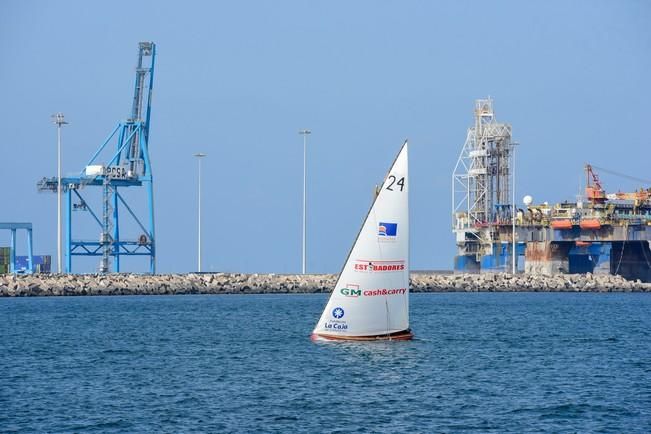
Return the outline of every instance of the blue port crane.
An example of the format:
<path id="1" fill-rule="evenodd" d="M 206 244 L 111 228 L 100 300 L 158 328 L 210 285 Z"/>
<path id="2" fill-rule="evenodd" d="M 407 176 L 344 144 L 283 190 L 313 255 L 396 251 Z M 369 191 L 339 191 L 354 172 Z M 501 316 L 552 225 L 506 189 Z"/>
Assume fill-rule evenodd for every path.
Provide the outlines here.
<path id="1" fill-rule="evenodd" d="M 27 258 L 27 267 L 26 274 L 32 274 L 34 270 L 34 262 L 32 236 L 32 223 L 0 223 L 0 230 L 9 230 L 11 233 L 11 243 L 9 252 L 9 270 L 12 274 L 17 272 L 16 259 L 16 233 L 18 229 L 24 229 L 27 233 L 27 249 L 28 253 Z"/>
<path id="2" fill-rule="evenodd" d="M 149 133 L 156 47 L 153 42 L 140 42 L 138 48 L 138 60 L 131 116 L 116 126 L 78 175 L 62 177 L 61 181 L 66 200 L 65 272 L 72 273 L 72 256 L 91 256 L 100 257 L 98 272 L 103 273 L 120 272 L 120 259 L 124 256 L 149 256 L 149 273 L 156 273 L 156 250 L 154 220 L 153 176 L 149 150 Z M 73 215 L 82 213 L 101 229 L 99 239 L 81 239 L 73 237 L 73 219 Z M 86 199 L 90 193 L 87 187 L 101 187 L 101 207 L 94 209 Z M 41 179 L 36 186 L 40 191 L 57 192 L 58 177 Z M 128 187 L 143 187 L 146 195 L 146 207 L 141 196 L 133 201 L 132 193 L 122 190 Z M 134 238 L 123 237 L 120 231 L 128 228 L 137 230 Z M 126 215 L 131 221 L 130 227 L 121 224 L 121 218 Z"/>

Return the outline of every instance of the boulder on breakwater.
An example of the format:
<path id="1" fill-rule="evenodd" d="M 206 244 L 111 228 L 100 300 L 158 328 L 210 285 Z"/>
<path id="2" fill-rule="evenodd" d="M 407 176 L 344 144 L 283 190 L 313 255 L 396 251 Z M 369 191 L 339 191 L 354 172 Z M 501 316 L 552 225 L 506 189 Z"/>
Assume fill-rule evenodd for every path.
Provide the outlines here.
<path id="1" fill-rule="evenodd" d="M 311 275 L 215 273 L 197 274 L 185 274 L 140 275 L 136 274 L 93 274 L 71 275 L 42 274 L 28 275 L 0 275 L 0 297 L 35 296 L 125 295 L 217 294 L 316 293 L 329 293 L 336 282 L 336 274 Z M 488 274 L 445 274 L 422 272 L 412 272 L 410 286 L 411 292 L 515 292 L 519 291 L 538 292 L 651 292 L 651 284 L 638 281 L 628 281 L 619 276 L 605 275 L 560 275 L 548 276 L 527 274 L 513 275 L 504 273 Z"/>

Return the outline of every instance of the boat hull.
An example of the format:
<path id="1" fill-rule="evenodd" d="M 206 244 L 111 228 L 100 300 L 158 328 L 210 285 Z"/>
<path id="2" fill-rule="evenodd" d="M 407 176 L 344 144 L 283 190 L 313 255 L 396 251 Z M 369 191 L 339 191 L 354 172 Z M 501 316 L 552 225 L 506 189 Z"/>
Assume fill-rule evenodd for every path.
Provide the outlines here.
<path id="1" fill-rule="evenodd" d="M 374 341 L 385 340 L 389 341 L 394 340 L 411 340 L 414 336 L 410 329 L 406 330 L 382 335 L 360 336 L 351 336 L 333 335 L 318 333 L 312 333 L 311 340 L 316 341 Z"/>

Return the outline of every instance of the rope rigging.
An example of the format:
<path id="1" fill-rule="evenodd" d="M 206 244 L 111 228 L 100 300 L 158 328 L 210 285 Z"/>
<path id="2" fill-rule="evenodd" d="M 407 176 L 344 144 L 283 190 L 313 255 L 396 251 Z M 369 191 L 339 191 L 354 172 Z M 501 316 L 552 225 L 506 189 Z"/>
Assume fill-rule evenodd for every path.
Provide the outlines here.
<path id="1" fill-rule="evenodd" d="M 628 179 L 633 181 L 640 182 L 646 184 L 651 185 L 651 180 L 642 178 L 640 178 L 625 174 L 608 169 L 598 166 L 594 165 L 590 165 L 593 166 L 591 167 L 598 170 L 602 172 L 608 173 L 612 175 Z"/>

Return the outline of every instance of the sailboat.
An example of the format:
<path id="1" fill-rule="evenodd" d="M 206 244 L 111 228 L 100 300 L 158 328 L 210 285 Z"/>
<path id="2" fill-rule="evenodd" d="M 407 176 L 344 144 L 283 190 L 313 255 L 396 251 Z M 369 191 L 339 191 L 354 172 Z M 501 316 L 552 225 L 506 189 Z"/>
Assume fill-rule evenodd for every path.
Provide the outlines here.
<path id="1" fill-rule="evenodd" d="M 312 340 L 352 340 L 357 341 L 380 340 L 408 340 L 414 336 L 409 326 L 409 256 L 408 145 L 405 141 L 376 195 L 323 312 L 311 336 Z"/>

